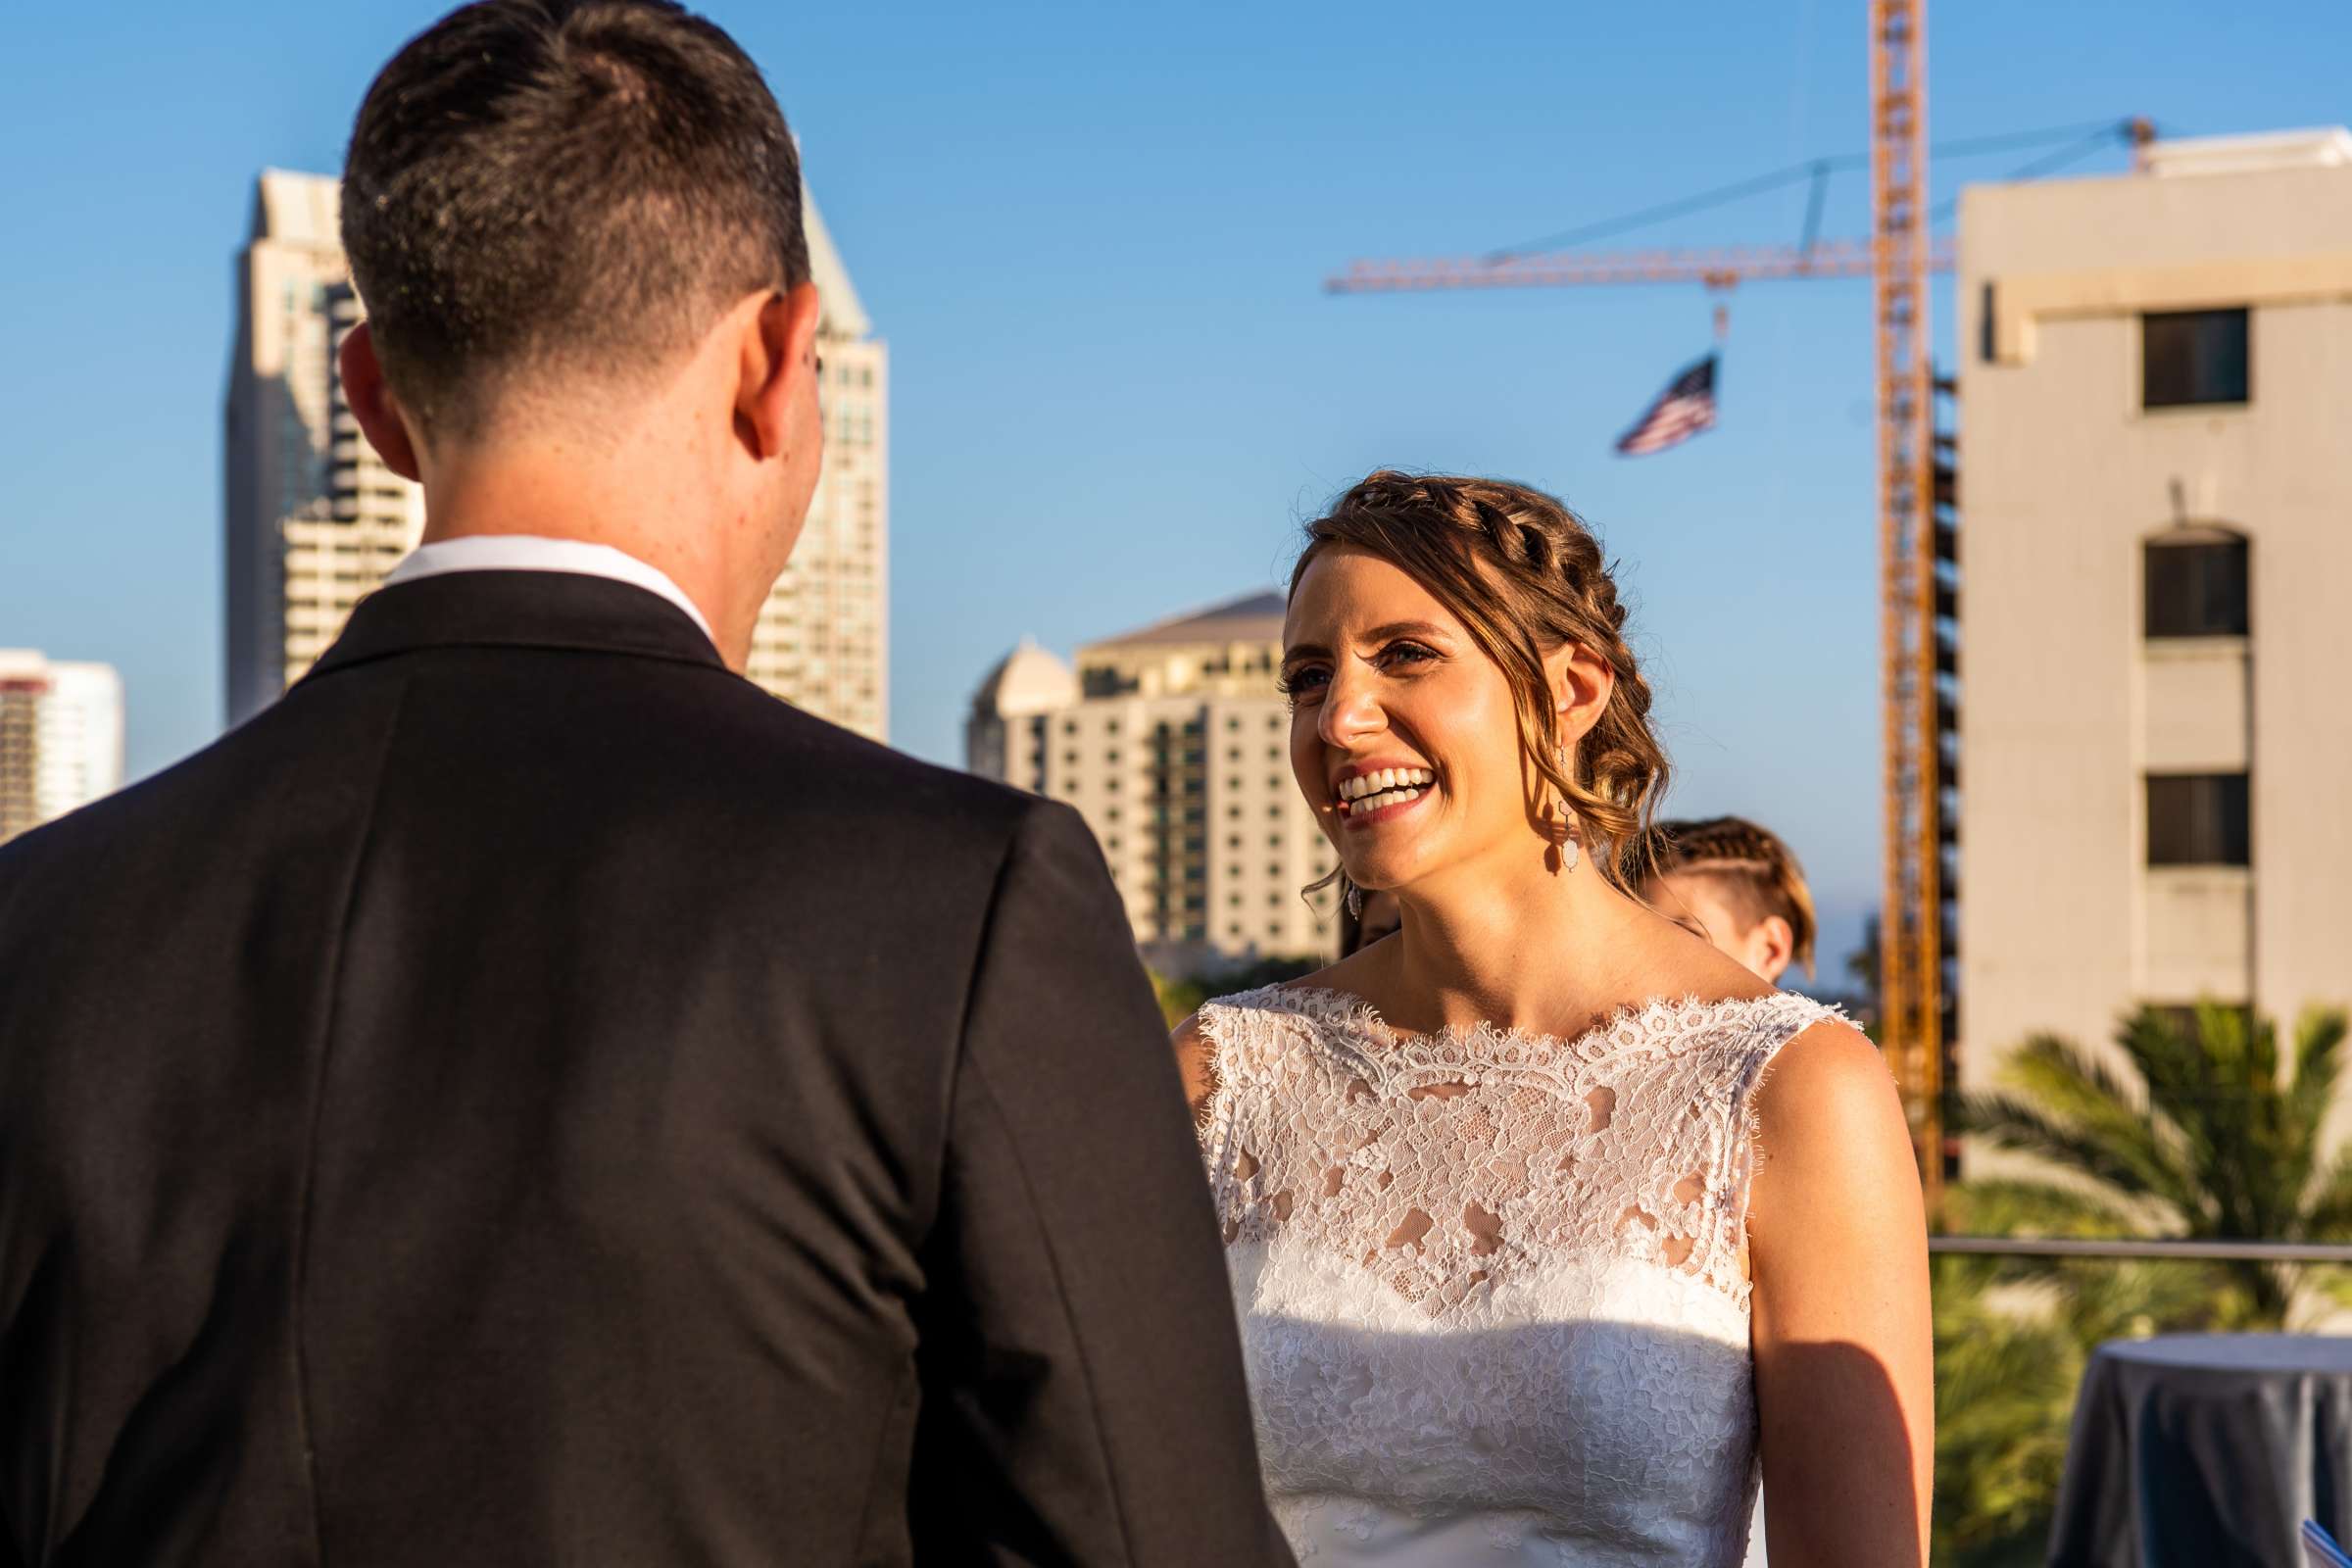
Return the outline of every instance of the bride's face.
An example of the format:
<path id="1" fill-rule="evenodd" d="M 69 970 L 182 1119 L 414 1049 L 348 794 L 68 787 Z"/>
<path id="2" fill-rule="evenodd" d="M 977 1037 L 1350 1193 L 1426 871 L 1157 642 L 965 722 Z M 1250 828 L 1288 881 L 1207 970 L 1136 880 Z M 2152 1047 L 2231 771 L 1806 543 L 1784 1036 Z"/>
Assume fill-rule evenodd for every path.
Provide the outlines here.
<path id="1" fill-rule="evenodd" d="M 1285 626 L 1284 683 L 1292 698 L 1291 758 L 1297 780 L 1353 883 L 1367 889 L 1398 889 L 1439 871 L 1496 855 L 1539 856 L 1542 844 L 1528 815 L 1518 726 L 1509 682 L 1453 614 L 1406 572 L 1374 554 L 1351 546 L 1328 548 L 1311 562 L 1292 598 Z"/>

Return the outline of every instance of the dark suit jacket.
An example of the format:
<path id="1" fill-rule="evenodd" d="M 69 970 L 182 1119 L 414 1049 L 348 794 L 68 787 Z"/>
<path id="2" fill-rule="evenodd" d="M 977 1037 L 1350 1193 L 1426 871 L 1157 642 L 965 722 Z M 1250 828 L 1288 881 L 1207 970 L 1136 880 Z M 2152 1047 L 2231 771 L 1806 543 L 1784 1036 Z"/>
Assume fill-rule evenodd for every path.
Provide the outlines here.
<path id="1" fill-rule="evenodd" d="M 317 669 L 272 709 L 181 766 L 0 849 L 0 1560 L 45 1565 L 1287 1563 L 1263 1504 L 1218 1239 L 1171 1054 L 1096 846 L 1070 809 L 911 760 L 796 711 L 729 672 L 685 615 L 639 588 L 587 576 L 485 571 L 406 582 L 368 599 Z"/>

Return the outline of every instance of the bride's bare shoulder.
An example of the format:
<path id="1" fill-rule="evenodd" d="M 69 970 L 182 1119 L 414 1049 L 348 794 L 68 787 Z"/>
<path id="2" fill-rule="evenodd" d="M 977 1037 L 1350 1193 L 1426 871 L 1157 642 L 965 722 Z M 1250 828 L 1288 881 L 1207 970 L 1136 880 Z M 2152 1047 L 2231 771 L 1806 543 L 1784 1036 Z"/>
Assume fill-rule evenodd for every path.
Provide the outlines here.
<path id="1" fill-rule="evenodd" d="M 1756 1135 L 1764 1159 L 1757 1173 L 1757 1215 L 1768 1223 L 1776 1215 L 1894 1200 L 1906 1215 L 1917 1212 L 1917 1175 L 1908 1126 L 1892 1075 L 1878 1048 L 1850 1024 L 1828 1017 L 1804 1029 L 1779 1050 L 1755 1094 Z"/>
<path id="2" fill-rule="evenodd" d="M 1204 1114 L 1217 1086 L 1217 1058 L 1219 1043 L 1205 1017 L 1207 1004 L 1177 1023 L 1170 1036 L 1188 1102 L 1198 1118 Z M 1276 992 L 1328 991 L 1356 995 L 1362 981 L 1364 953 L 1269 988 Z"/>
<path id="3" fill-rule="evenodd" d="M 1781 1047 L 1756 1093 L 1758 1114 L 1766 1131 L 1777 1125 L 1796 1134 L 1827 1134 L 1856 1115 L 1879 1117 L 1890 1109 L 1899 1117 L 1900 1109 L 1893 1079 L 1881 1052 L 1864 1034 L 1842 1019 L 1831 1015 L 1809 1025 Z"/>

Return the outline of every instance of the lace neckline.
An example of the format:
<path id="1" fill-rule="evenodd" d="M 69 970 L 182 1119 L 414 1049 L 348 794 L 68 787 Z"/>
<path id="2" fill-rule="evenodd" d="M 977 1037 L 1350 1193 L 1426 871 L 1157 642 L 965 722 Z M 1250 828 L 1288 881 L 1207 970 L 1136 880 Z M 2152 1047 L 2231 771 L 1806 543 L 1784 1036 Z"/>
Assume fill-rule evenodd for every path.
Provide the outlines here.
<path id="1" fill-rule="evenodd" d="M 1619 1005 L 1585 1030 L 1571 1035 L 1558 1035 L 1483 1019 L 1468 1024 L 1448 1023 L 1428 1031 L 1401 1031 L 1389 1023 L 1374 1003 L 1356 994 L 1326 986 L 1280 983 L 1221 1000 L 1232 1006 L 1259 1005 L 1295 1013 L 1316 1024 L 1354 1031 L 1370 1038 L 1385 1055 L 1424 1056 L 1445 1055 L 1526 1063 L 1564 1058 L 1594 1062 L 1631 1043 L 1694 1032 L 1709 1023 L 1747 1021 L 1788 1005 L 1820 1009 L 1824 1016 L 1838 1016 L 1837 1009 L 1796 993 L 1775 989 L 1761 996 L 1713 998 L 1658 996 Z"/>

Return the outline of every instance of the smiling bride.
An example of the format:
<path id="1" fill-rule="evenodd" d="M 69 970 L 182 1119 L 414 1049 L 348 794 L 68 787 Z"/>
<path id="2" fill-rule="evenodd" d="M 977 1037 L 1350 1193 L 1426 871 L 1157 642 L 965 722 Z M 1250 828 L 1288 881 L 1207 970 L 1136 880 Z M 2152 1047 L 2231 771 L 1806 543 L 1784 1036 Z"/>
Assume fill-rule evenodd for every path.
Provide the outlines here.
<path id="1" fill-rule="evenodd" d="M 1773 989 L 1638 898 L 1633 855 L 1667 776 L 1612 579 L 1594 538 L 1557 500 L 1511 483 L 1381 472 L 1358 483 L 1312 524 L 1290 589 L 1284 666 L 1295 777 L 1339 852 L 1347 898 L 1386 890 L 1399 902 L 1401 929 L 1303 981 L 1210 1002 L 1175 1037 L 1223 1224 L 1268 1492 L 1295 1551 L 1320 1568 L 1549 1564 L 1726 1568 L 1740 1562 L 1760 1471 L 1774 1564 L 1881 1568 L 1924 1562 L 1933 1441 L 1926 1235 L 1911 1147 L 1893 1085 L 1874 1047 L 1827 1006 Z"/>

